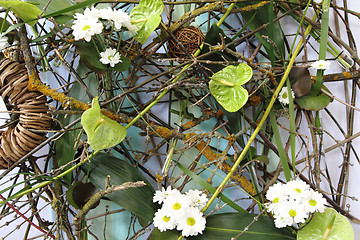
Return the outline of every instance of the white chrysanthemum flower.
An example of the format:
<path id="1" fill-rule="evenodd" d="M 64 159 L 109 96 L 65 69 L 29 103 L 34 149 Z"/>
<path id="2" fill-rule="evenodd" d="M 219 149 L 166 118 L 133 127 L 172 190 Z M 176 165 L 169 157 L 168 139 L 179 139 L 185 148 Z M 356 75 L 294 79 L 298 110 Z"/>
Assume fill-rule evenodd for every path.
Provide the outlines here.
<path id="1" fill-rule="evenodd" d="M 192 203 L 192 206 L 197 207 L 195 208 L 201 209 L 206 205 L 208 198 L 207 200 L 206 194 L 199 190 L 189 190 L 189 191 L 185 193 L 190 199 Z"/>
<path id="2" fill-rule="evenodd" d="M 310 69 L 316 69 L 320 70 L 318 69 L 324 70 L 329 69 L 330 65 L 330 62 L 325 60 L 320 60 L 313 62 L 311 65 Z"/>
<path id="3" fill-rule="evenodd" d="M 164 202 L 166 198 L 170 195 L 181 195 L 181 194 L 178 189 L 172 189 L 171 186 L 168 186 L 166 190 L 165 189 L 163 186 L 161 190 L 156 190 L 153 198 L 153 202 L 158 202 L 160 204 Z"/>
<path id="4" fill-rule="evenodd" d="M 154 226 L 158 228 L 161 232 L 168 230 L 171 230 L 175 228 L 177 224 L 175 217 L 171 216 L 166 210 L 167 209 L 160 208 L 155 214 L 153 221 Z"/>
<path id="5" fill-rule="evenodd" d="M 167 196 L 163 203 L 163 208 L 166 209 L 171 216 L 175 216 L 177 218 L 181 217 L 183 210 L 190 207 L 192 203 L 189 197 L 183 194 L 174 194 Z"/>
<path id="6" fill-rule="evenodd" d="M 305 221 L 308 217 L 308 213 L 305 208 L 304 204 L 300 204 L 296 201 L 285 201 L 287 202 L 282 202 L 282 204 L 281 208 L 278 208 L 278 212 L 275 213 L 275 218 L 278 218 L 291 219 L 287 222 L 289 226 L 290 226 L 296 223 L 304 223 Z"/>
<path id="7" fill-rule="evenodd" d="M 177 230 L 181 230 L 182 232 L 182 236 L 186 237 L 191 236 L 195 236 L 202 233 L 205 228 L 206 220 L 203 216 L 203 213 L 198 209 L 193 207 L 189 207 L 189 208 L 184 209 L 182 216 L 178 220 Z"/>
<path id="8" fill-rule="evenodd" d="M 293 198 L 298 198 L 299 201 L 301 197 L 305 197 L 305 195 L 304 193 L 310 189 L 310 187 L 307 183 L 303 181 L 298 179 L 299 180 L 294 180 L 290 181 L 285 185 L 286 189 L 285 191 Z"/>
<path id="9" fill-rule="evenodd" d="M 117 63 L 122 62 L 120 59 L 120 55 L 118 51 L 117 53 L 117 50 L 112 48 L 108 48 L 104 51 L 106 52 L 101 52 L 100 55 L 101 56 L 100 61 L 101 62 L 104 64 L 110 64 L 111 67 L 114 67 Z"/>
<path id="10" fill-rule="evenodd" d="M 106 20 L 111 20 L 113 19 L 115 14 L 114 15 L 114 10 L 110 7 L 102 9 L 99 10 L 99 18 Z"/>
<path id="11" fill-rule="evenodd" d="M 327 199 L 323 198 L 322 194 L 311 189 L 304 193 L 306 197 L 304 199 L 304 203 L 306 210 L 307 211 L 311 213 L 318 211 L 321 213 L 323 213 L 325 209 L 326 200 Z"/>
<path id="12" fill-rule="evenodd" d="M 8 37 L 4 36 L 1 34 L 0 35 L 0 51 L 4 49 L 9 46 L 8 39 Z"/>
<path id="13" fill-rule="evenodd" d="M 100 34 L 102 32 L 103 28 L 103 23 L 99 22 L 97 18 L 79 18 L 78 20 L 74 21 L 74 23 L 72 26 L 74 38 L 75 40 L 86 39 L 84 40 L 88 42 L 90 41 L 92 36 L 96 34 Z"/>
<path id="14" fill-rule="evenodd" d="M 281 216 L 277 216 L 274 220 L 275 226 L 277 228 L 284 228 L 284 227 L 292 225 L 293 221 L 293 219 L 289 216 L 285 217 Z"/>
<path id="15" fill-rule="evenodd" d="M 278 96 L 278 100 L 282 103 L 286 105 L 290 104 L 289 103 L 289 99 L 287 87 L 283 87 L 280 92 Z M 291 89 L 292 98 L 294 98 L 294 94 L 292 90 Z"/>
<path id="16" fill-rule="evenodd" d="M 120 31 L 122 27 L 130 26 L 131 24 L 131 20 L 129 15 L 127 14 L 129 13 L 124 12 L 120 9 L 119 9 L 114 12 L 114 18 L 113 16 L 112 20 L 114 23 L 114 28 L 116 31 Z"/>

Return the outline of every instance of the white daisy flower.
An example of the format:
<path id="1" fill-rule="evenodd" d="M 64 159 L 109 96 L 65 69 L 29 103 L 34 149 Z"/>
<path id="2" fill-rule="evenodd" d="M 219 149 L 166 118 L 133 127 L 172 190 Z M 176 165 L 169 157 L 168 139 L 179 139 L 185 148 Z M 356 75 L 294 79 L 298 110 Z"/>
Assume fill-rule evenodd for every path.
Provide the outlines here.
<path id="1" fill-rule="evenodd" d="M 168 186 L 166 190 L 165 189 L 163 186 L 161 190 L 156 190 L 153 198 L 153 202 L 158 202 L 160 204 L 164 202 L 166 198 L 170 195 L 181 195 L 181 193 L 176 189 L 172 189 L 171 186 Z"/>
<path id="2" fill-rule="evenodd" d="M 313 62 L 311 65 L 310 69 L 316 69 L 320 70 L 318 69 L 324 70 L 329 69 L 330 65 L 330 62 L 325 60 L 320 60 Z"/>
<path id="3" fill-rule="evenodd" d="M 108 48 L 104 51 L 106 52 L 101 52 L 100 55 L 101 56 L 100 61 L 101 62 L 104 64 L 110 64 L 111 67 L 114 67 L 117 63 L 122 62 L 120 59 L 120 55 L 118 51 L 117 53 L 117 50 L 112 48 Z"/>
<path id="4" fill-rule="evenodd" d="M 191 202 L 190 198 L 183 194 L 173 194 L 166 197 L 166 198 L 163 203 L 163 208 L 166 209 L 171 216 L 175 216 L 177 218 L 182 216 L 183 210 L 191 206 L 192 202 Z"/>
<path id="5" fill-rule="evenodd" d="M 275 227 L 278 228 L 284 228 L 284 227 L 292 225 L 293 219 L 289 216 L 286 217 L 282 216 L 278 216 L 274 219 Z"/>
<path id="6" fill-rule="evenodd" d="M 294 180 L 290 181 L 285 185 L 286 189 L 285 191 L 293 198 L 298 198 L 305 197 L 304 193 L 310 189 L 310 187 L 307 183 L 303 181 L 298 179 L 299 180 Z"/>
<path id="7" fill-rule="evenodd" d="M 0 34 L 0 51 L 4 49 L 9 46 L 8 39 L 8 37 L 6 36 L 2 36 L 4 35 Z"/>
<path id="8" fill-rule="evenodd" d="M 302 204 L 300 204 L 296 201 L 289 201 L 285 202 L 282 202 L 282 207 L 277 209 L 280 210 L 276 213 L 275 214 L 275 218 L 281 217 L 289 221 L 286 224 L 290 226 L 296 223 L 304 223 L 305 221 L 308 217 L 308 213 L 305 209 L 305 206 Z"/>
<path id="9" fill-rule="evenodd" d="M 280 92 L 278 96 L 278 100 L 283 104 L 288 105 L 289 103 L 289 99 L 287 87 L 283 87 Z M 292 98 L 294 98 L 294 94 L 292 90 L 291 89 Z"/>
<path id="10" fill-rule="evenodd" d="M 84 38 L 86 40 L 85 41 L 89 42 L 90 41 L 92 36 L 96 34 L 100 34 L 102 32 L 103 28 L 103 23 L 99 22 L 97 18 L 87 18 L 83 17 L 85 18 L 79 18 L 78 20 L 74 21 L 74 23 L 72 26 L 74 38 L 76 41 Z"/>
<path id="11" fill-rule="evenodd" d="M 189 208 L 184 209 L 182 217 L 178 219 L 178 221 L 177 230 L 181 230 L 182 232 L 182 236 L 186 237 L 191 236 L 195 236 L 202 233 L 205 228 L 206 220 L 203 216 L 203 213 L 199 211 L 199 209 L 193 207 L 189 207 Z"/>
<path id="12" fill-rule="evenodd" d="M 114 28 L 116 31 L 120 31 L 123 26 L 130 26 L 131 24 L 131 20 L 129 15 L 125 12 L 124 12 L 120 9 L 119 9 L 114 12 L 114 14 L 112 20 L 114 23 Z"/>
<path id="13" fill-rule="evenodd" d="M 166 209 L 160 208 L 155 214 L 153 221 L 154 226 L 158 228 L 161 232 L 168 230 L 171 230 L 175 228 L 177 223 L 175 217 L 174 217 L 170 215 L 169 214 Z"/>
<path id="14" fill-rule="evenodd" d="M 308 212 L 312 213 L 316 211 L 319 211 L 320 213 L 324 212 L 325 208 L 326 208 L 325 205 L 327 203 L 325 198 L 323 198 L 322 194 L 311 189 L 305 192 L 305 197 L 306 195 L 304 202 L 305 207 Z"/>
<path id="15" fill-rule="evenodd" d="M 190 199 L 192 203 L 192 206 L 197 207 L 195 208 L 201 209 L 206 205 L 208 198 L 207 200 L 206 194 L 199 190 L 189 190 L 189 191 L 185 193 Z"/>

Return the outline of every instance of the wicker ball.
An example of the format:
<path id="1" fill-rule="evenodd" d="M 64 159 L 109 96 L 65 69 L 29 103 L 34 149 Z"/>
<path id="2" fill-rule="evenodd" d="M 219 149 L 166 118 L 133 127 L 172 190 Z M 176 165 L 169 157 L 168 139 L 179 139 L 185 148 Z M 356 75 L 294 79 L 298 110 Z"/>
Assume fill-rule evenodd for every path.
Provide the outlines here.
<path id="1" fill-rule="evenodd" d="M 204 36 L 200 29 L 192 26 L 188 26 L 190 27 L 185 27 L 181 28 L 174 32 L 174 35 L 177 40 L 181 43 L 190 54 L 193 54 L 198 50 L 204 39 Z M 171 57 L 180 58 L 187 58 L 186 54 L 182 50 L 178 43 L 177 45 L 176 40 L 170 39 L 168 43 L 168 47 L 169 51 Z"/>
<path id="2" fill-rule="evenodd" d="M 52 125 L 52 121 L 48 112 L 48 108 L 46 104 L 47 100 L 45 96 L 39 92 L 29 91 L 27 87 L 28 83 L 28 78 L 27 71 L 24 65 L 6 58 L 0 61 L 0 93 L 5 102 L 12 106 L 12 109 L 8 109 L 10 113 L 11 117 L 14 122 L 6 131 L 2 131 L 0 137 L 0 169 L 6 169 L 36 147 L 46 139 L 45 135 L 47 131 L 51 129 Z"/>

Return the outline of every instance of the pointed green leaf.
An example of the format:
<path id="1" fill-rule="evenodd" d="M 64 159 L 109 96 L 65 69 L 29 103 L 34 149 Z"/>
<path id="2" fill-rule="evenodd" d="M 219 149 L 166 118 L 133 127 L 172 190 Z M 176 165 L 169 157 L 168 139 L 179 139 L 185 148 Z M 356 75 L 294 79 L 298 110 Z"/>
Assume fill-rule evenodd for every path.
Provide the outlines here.
<path id="1" fill-rule="evenodd" d="M 354 240 L 354 232 L 352 227 L 350 223 L 345 216 L 342 215 L 332 208 L 326 208 L 323 213 L 316 212 L 310 222 L 303 228 L 298 232 L 297 236 L 297 240 L 316 240 L 320 239 L 333 240 Z"/>
<path id="2" fill-rule="evenodd" d="M 99 105 L 97 96 L 92 100 L 92 107 L 84 112 L 82 116 L 81 121 L 83 127 L 88 137 L 88 142 L 93 150 L 100 150 L 112 147 L 118 144 L 125 138 L 126 134 L 126 129 L 121 125 L 115 121 L 107 117 L 101 113 L 100 105 Z"/>
<path id="3" fill-rule="evenodd" d="M 249 81 L 253 74 L 251 67 L 244 63 L 242 63 L 237 66 L 229 66 L 218 72 L 213 75 L 209 84 L 209 88 L 211 93 L 219 103 L 225 110 L 231 112 L 235 112 L 239 110 L 246 103 L 248 99 L 248 92 L 241 85 Z"/>
<path id="4" fill-rule="evenodd" d="M 12 11 L 18 15 L 23 21 L 29 23 L 30 25 L 34 25 L 37 21 L 37 17 L 41 14 L 41 10 L 34 5 L 26 2 L 20 1 L 0 1 L 0 6 L 1 6 Z"/>
<path id="5" fill-rule="evenodd" d="M 90 167 L 89 176 L 89 180 L 99 189 L 103 190 L 105 186 L 105 180 L 109 174 L 110 178 L 110 183 L 113 185 L 120 185 L 126 182 L 144 181 L 147 185 L 139 188 L 135 188 L 114 192 L 105 196 L 120 206 L 123 207 L 148 221 L 152 220 L 157 209 L 156 205 L 152 201 L 154 190 L 151 185 L 138 169 L 136 168 L 127 161 L 115 157 L 105 153 L 99 153 L 93 157 Z M 88 164 L 84 164 L 81 168 L 86 174 L 88 170 Z"/>
<path id="6" fill-rule="evenodd" d="M 243 233 L 239 239 L 254 240 L 294 240 L 295 236 L 286 228 L 282 229 L 275 228 L 273 221 L 270 217 L 265 216 L 261 215 L 257 220 L 252 223 L 257 214 L 243 213 L 224 213 L 211 215 L 205 220 L 207 221 L 205 230 L 202 235 L 201 235 L 187 239 L 206 240 L 217 240 L 230 239 L 234 238 L 238 235 L 243 232 L 245 228 L 250 227 L 247 231 Z"/>
<path id="7" fill-rule="evenodd" d="M 131 12 L 130 15 L 132 23 L 137 26 L 138 30 L 134 38 L 142 44 L 144 44 L 153 31 L 157 28 L 160 23 L 161 19 L 161 14 L 163 10 L 164 6 L 163 2 L 160 0 L 141 0 L 138 6 L 134 7 Z"/>

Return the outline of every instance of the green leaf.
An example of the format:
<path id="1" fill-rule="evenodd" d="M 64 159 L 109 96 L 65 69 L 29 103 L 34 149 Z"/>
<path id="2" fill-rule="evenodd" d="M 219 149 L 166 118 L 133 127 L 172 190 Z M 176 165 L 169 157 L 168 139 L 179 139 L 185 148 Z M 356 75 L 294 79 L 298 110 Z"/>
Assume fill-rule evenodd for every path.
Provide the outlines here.
<path id="1" fill-rule="evenodd" d="M 77 181 L 67 190 L 66 194 L 66 198 L 70 205 L 77 209 L 81 209 L 90 199 L 98 190 L 91 182 L 85 183 L 84 183 Z M 96 207 L 98 203 L 93 206 L 92 205 L 92 209 Z"/>
<path id="2" fill-rule="evenodd" d="M 94 151 L 105 149 L 112 147 L 120 143 L 126 136 L 126 129 L 121 125 L 115 121 L 109 118 L 102 114 L 98 100 L 98 97 L 95 97 L 92 102 L 92 107 L 84 112 L 81 118 L 81 123 L 88 137 L 88 142 Z"/>
<path id="3" fill-rule="evenodd" d="M 155 227 L 150 236 L 150 240 L 177 240 L 179 236 L 179 232 L 176 230 L 167 230 L 162 232 L 161 233 L 159 229 Z"/>
<path id="4" fill-rule="evenodd" d="M 49 14 L 57 11 L 60 9 L 64 9 L 74 5 L 74 2 L 71 0 L 62 0 L 50 1 L 49 3 L 49 0 L 24 0 L 24 2 L 34 3 L 38 4 L 36 6 L 42 11 L 46 6 L 45 14 Z"/>
<path id="5" fill-rule="evenodd" d="M 252 223 L 257 214 L 243 213 L 224 213 L 211 215 L 206 219 L 206 226 L 205 230 L 202 235 L 201 235 L 187 239 L 202 240 L 222 240 L 235 238 L 238 235 L 243 232 L 246 227 L 250 227 L 247 231 L 243 233 L 239 239 L 254 240 L 290 240 L 290 239 L 294 240 L 295 236 L 287 229 L 281 229 L 275 228 L 273 221 L 270 217 L 265 216 L 261 215 L 257 220 Z"/>
<path id="6" fill-rule="evenodd" d="M 90 168 L 89 175 L 89 180 L 99 189 L 104 189 L 105 185 L 105 180 L 109 174 L 110 176 L 110 181 L 112 185 L 120 185 L 126 182 L 144 181 L 147 185 L 143 187 L 114 192 L 106 196 L 109 199 L 120 206 L 123 207 L 137 215 L 142 217 L 148 221 L 152 221 L 154 215 L 157 209 L 155 204 L 152 201 L 154 190 L 151 185 L 138 169 L 126 161 L 115 157 L 105 153 L 99 153 L 93 157 Z M 88 164 L 84 164 L 81 168 L 85 173 L 88 171 Z"/>
<path id="7" fill-rule="evenodd" d="M 333 240 L 354 240 L 354 232 L 352 227 L 350 223 L 345 216 L 342 215 L 332 208 L 326 208 L 323 213 L 316 212 L 310 222 L 305 227 L 298 231 L 297 240 L 316 240 L 320 239 Z M 324 233 L 328 237 L 324 239 Z"/>
<path id="8" fill-rule="evenodd" d="M 239 110 L 246 103 L 248 99 L 248 91 L 240 85 L 244 84 L 250 80 L 253 74 L 251 67 L 244 63 L 242 63 L 235 67 L 231 65 L 216 73 L 211 77 L 211 81 L 209 83 L 209 88 L 211 93 L 219 103 L 225 110 L 231 112 L 235 112 Z"/>
<path id="9" fill-rule="evenodd" d="M 222 41 L 224 38 L 225 44 L 229 44 L 231 42 L 231 38 L 227 37 L 223 30 L 214 23 L 210 28 L 206 35 L 204 40 L 204 44 L 202 49 L 200 55 L 202 55 L 209 52 L 210 50 L 209 46 L 217 46 L 222 44 Z M 213 52 L 205 57 L 201 58 L 203 60 L 210 60 L 210 63 L 202 63 L 205 67 L 210 69 L 215 73 L 219 71 L 225 67 L 225 66 L 218 64 L 211 63 L 211 61 L 224 61 L 224 58 L 229 61 L 235 61 L 238 59 L 237 58 L 230 54 L 226 52 L 222 52 L 211 50 Z M 236 51 L 235 46 L 230 44 L 229 49 Z"/>
<path id="10" fill-rule="evenodd" d="M 80 55 L 80 59 L 83 63 L 86 66 L 90 69 L 98 73 L 104 73 L 109 67 L 108 65 L 104 65 L 104 64 L 100 62 L 100 56 L 97 50 L 94 46 L 93 42 L 78 41 L 74 43 L 76 47 L 76 48 Z M 121 54 L 120 60 L 123 61 L 119 63 L 114 66 L 113 70 L 121 72 L 126 70 L 129 68 L 130 64 L 130 59 L 122 55 Z M 99 45 L 96 47 L 100 48 L 100 44 L 96 44 Z"/>
<path id="11" fill-rule="evenodd" d="M 332 100 L 331 98 L 324 93 L 322 92 L 318 95 L 317 96 L 316 91 L 313 87 L 310 92 L 310 93 L 301 97 L 295 99 L 296 103 L 298 104 L 300 108 L 308 110 L 318 111 L 328 106 Z"/>
<path id="12" fill-rule="evenodd" d="M 51 13 L 49 14 L 44 15 L 43 18 L 55 17 L 61 15 L 66 14 L 73 15 L 75 10 L 89 6 L 98 2 L 100 2 L 100 0 L 86 0 L 84 1 L 83 1 L 74 5 L 67 7 Z"/>
<path id="13" fill-rule="evenodd" d="M 130 15 L 132 23 L 137 26 L 138 30 L 134 38 L 142 44 L 144 44 L 153 31 L 157 28 L 161 21 L 161 14 L 163 10 L 164 6 L 163 2 L 160 0 L 141 0 L 138 6 L 134 7 L 131 11 Z"/>
<path id="14" fill-rule="evenodd" d="M 39 9 L 34 5 L 26 2 L 20 1 L 0 1 L 0 6 L 1 6 L 12 11 L 18 15 L 23 21 L 29 23 L 27 24 L 34 25 L 37 21 L 37 17 L 41 14 L 41 10 Z"/>

